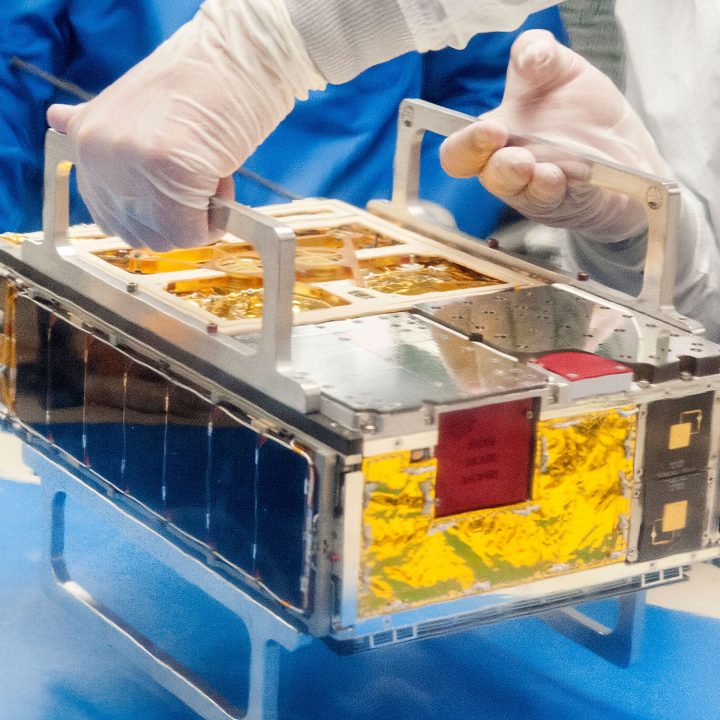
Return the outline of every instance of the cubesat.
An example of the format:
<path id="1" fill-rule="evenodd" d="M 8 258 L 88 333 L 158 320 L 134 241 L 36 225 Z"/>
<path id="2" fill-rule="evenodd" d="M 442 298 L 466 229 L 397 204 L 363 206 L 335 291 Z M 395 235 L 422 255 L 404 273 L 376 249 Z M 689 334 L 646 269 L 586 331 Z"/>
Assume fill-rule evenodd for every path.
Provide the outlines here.
<path id="1" fill-rule="evenodd" d="M 310 199 L 253 210 L 215 200 L 210 216 L 228 234 L 214 246 L 160 253 L 133 249 L 89 226 L 67 228 L 67 181 L 71 163 L 62 136 L 49 135 L 44 232 L 0 237 L 0 300 L 5 315 L 1 349 L 2 413 L 35 451 L 188 554 L 297 631 L 325 638 L 346 648 L 360 649 L 472 626 L 487 619 L 534 612 L 678 579 L 689 564 L 718 558 L 717 466 L 720 349 L 671 308 L 677 192 L 671 183 L 577 156 L 593 183 L 628 193 L 644 204 L 650 222 L 643 292 L 634 299 L 502 252 L 429 220 L 417 198 L 419 145 L 426 130 L 447 134 L 469 119 L 413 100 L 401 108 L 393 200 L 365 211 L 340 202 Z M 546 154 L 557 149 L 525 138 Z"/>

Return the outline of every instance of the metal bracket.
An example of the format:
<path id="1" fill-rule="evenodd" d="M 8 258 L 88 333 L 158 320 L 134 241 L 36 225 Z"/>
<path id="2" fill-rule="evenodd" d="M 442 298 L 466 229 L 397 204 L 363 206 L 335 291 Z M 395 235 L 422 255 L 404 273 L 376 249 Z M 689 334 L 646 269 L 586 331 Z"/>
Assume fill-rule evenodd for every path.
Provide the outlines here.
<path id="1" fill-rule="evenodd" d="M 631 301 L 643 310 L 693 334 L 699 331 L 698 324 L 678 314 L 674 308 L 673 302 L 676 268 L 677 235 L 681 204 L 680 188 L 675 182 L 644 173 L 592 156 L 570 151 L 563 146 L 533 136 L 511 135 L 509 144 L 526 147 L 544 160 L 573 164 L 574 172 L 582 171 L 589 184 L 626 195 L 638 201 L 644 208 L 648 224 L 648 239 L 641 293 Z M 370 209 L 379 214 L 412 224 L 420 222 L 423 230 L 432 224 L 419 197 L 420 162 L 422 141 L 427 130 L 446 137 L 477 121 L 475 117 L 416 99 L 405 99 L 399 107 L 398 137 L 395 155 L 392 200 L 388 203 L 372 202 Z"/>
<path id="2" fill-rule="evenodd" d="M 639 591 L 628 595 L 622 595 L 617 598 L 618 612 L 615 628 L 610 628 L 595 620 L 582 612 L 575 606 L 537 615 L 545 624 L 604 659 L 621 667 L 627 667 L 637 659 L 644 626 L 646 603 L 646 591 Z"/>
<path id="3" fill-rule="evenodd" d="M 46 133 L 43 220 L 43 240 L 25 242 L 22 247 L 22 260 L 50 277 L 67 283 L 84 296 L 116 311 L 129 320 L 135 322 L 234 375 L 240 376 L 245 382 L 274 397 L 281 397 L 286 404 L 303 413 L 318 410 L 320 392 L 317 386 L 293 375 L 291 351 L 293 313 L 292 302 L 295 279 L 295 235 L 291 228 L 236 202 L 212 198 L 209 210 L 210 222 L 214 227 L 234 234 L 251 243 L 258 251 L 262 259 L 264 291 L 262 325 L 255 353 L 240 352 L 238 341 L 216 334 L 212 350 L 208 353 L 206 328 L 196 321 L 172 311 L 158 312 L 157 303 L 144 297 L 142 293 L 131 294 L 107 277 L 98 277 L 94 271 L 67 260 L 77 255 L 68 238 L 69 216 L 69 177 L 74 162 L 72 146 L 65 135 L 50 130 Z"/>
<path id="4" fill-rule="evenodd" d="M 164 537 L 125 512 L 105 496 L 31 447 L 24 446 L 24 460 L 42 480 L 45 527 L 43 569 L 45 583 L 51 595 L 68 609 L 80 613 L 84 624 L 90 622 L 96 635 L 130 659 L 158 683 L 205 720 L 274 720 L 277 716 L 279 665 L 282 653 L 293 652 L 309 644 L 311 638 L 283 620 Z M 99 602 L 82 586 L 71 577 L 64 556 L 65 532 L 65 504 L 68 496 L 85 506 L 103 524 L 117 529 L 130 539 L 136 538 L 145 551 L 234 613 L 246 627 L 250 641 L 249 687 L 248 708 L 240 709 L 207 685 L 173 657 L 159 649 L 153 642 L 128 624 L 117 614 Z"/>

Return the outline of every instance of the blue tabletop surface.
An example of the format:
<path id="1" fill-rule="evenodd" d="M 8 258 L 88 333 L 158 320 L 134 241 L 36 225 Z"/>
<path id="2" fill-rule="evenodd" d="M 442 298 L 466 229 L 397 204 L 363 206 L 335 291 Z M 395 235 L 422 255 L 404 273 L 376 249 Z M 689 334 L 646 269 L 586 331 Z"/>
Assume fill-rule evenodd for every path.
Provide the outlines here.
<path id="1" fill-rule="evenodd" d="M 530 617 L 453 635 L 342 658 L 319 642 L 286 658 L 281 669 L 280 719 L 347 720 L 372 717 L 378 720 L 562 719 L 703 720 L 720 718 L 720 688 L 717 665 L 720 642 L 720 621 L 649 606 L 639 660 L 627 669 L 617 668 L 577 646 Z M 44 594 L 41 581 L 41 487 L 0 481 L 0 719 L 5 720 L 192 720 L 195 715 L 83 627 L 82 615 L 71 614 Z M 238 703 L 247 691 L 242 679 L 247 639 L 240 623 L 212 601 L 69 504 L 67 558 L 75 576 L 169 652 L 173 653 Z"/>

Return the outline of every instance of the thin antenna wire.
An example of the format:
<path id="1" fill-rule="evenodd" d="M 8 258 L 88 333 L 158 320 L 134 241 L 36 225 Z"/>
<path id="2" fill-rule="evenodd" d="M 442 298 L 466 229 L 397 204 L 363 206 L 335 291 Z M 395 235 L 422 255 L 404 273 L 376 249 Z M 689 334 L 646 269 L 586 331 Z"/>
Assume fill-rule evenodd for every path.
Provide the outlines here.
<path id="1" fill-rule="evenodd" d="M 87 92 L 74 83 L 62 79 L 48 72 L 37 66 L 22 59 L 17 56 L 12 56 L 9 61 L 10 66 L 29 73 L 39 78 L 60 89 L 64 90 L 78 98 L 86 102 L 92 99 L 93 95 Z"/>
<path id="2" fill-rule="evenodd" d="M 302 199 L 302 196 L 295 193 L 274 182 L 269 180 L 253 171 L 241 166 L 235 171 L 239 174 L 278 195 L 292 201 Z"/>
<path id="3" fill-rule="evenodd" d="M 9 61 L 10 66 L 33 75 L 58 88 L 63 90 L 85 102 L 93 99 L 94 95 L 84 90 L 75 84 L 46 71 L 34 64 L 24 60 L 17 56 L 12 56 Z M 298 200 L 303 197 L 295 193 L 247 168 L 239 167 L 236 172 L 249 180 L 281 197 L 291 200 Z"/>

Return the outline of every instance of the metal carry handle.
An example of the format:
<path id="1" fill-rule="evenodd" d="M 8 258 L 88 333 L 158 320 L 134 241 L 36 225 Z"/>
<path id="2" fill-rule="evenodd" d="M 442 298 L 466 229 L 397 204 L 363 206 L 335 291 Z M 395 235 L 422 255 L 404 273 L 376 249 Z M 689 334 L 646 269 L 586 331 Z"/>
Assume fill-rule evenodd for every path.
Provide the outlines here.
<path id="1" fill-rule="evenodd" d="M 231 233 L 252 243 L 259 253 L 262 261 L 264 290 L 261 339 L 258 351 L 258 361 L 283 369 L 291 364 L 292 295 L 295 281 L 295 236 L 293 230 L 275 219 L 261 214 L 234 201 L 223 200 L 216 197 L 211 200 L 209 211 L 210 223 L 217 229 Z M 74 162 L 71 144 L 66 135 L 50 130 L 46 133 L 42 249 L 48 257 L 61 256 L 71 247 L 68 237 L 69 219 L 69 175 Z"/>
<path id="2" fill-rule="evenodd" d="M 264 294 L 261 330 L 254 353 L 243 356 L 238 352 L 224 362 L 223 370 L 241 372 L 243 379 L 266 393 L 281 393 L 287 404 L 302 412 L 314 411 L 319 401 L 319 390 L 311 383 L 293 376 L 291 352 L 293 315 L 292 302 L 295 279 L 295 235 L 290 227 L 237 202 L 212 198 L 209 210 L 210 223 L 218 229 L 232 233 L 251 243 L 258 251 L 262 260 Z M 112 294 L 117 295 L 114 308 L 124 307 L 135 313 L 142 325 L 148 322 L 147 311 L 128 306 L 128 299 L 117 294 L 118 290 L 101 279 L 64 259 L 76 253 L 68 238 L 69 218 L 69 177 L 74 161 L 72 145 L 64 134 L 49 129 L 46 135 L 42 241 L 23 243 L 22 259 L 51 277 L 60 278 L 86 296 L 110 305 L 113 301 Z M 155 329 L 159 332 L 170 332 L 163 328 Z"/>
<path id="3" fill-rule="evenodd" d="M 642 289 L 636 301 L 642 307 L 668 315 L 687 324 L 687 320 L 678 316 L 674 309 L 673 298 L 676 268 L 677 236 L 681 202 L 680 189 L 675 182 L 644 173 L 588 155 L 571 152 L 562 146 L 533 136 L 512 135 L 511 144 L 542 149 L 544 156 L 550 151 L 560 160 L 579 162 L 586 166 L 589 184 L 626 195 L 640 202 L 645 211 L 648 224 L 648 239 Z M 426 130 L 446 137 L 477 121 L 475 117 L 416 99 L 406 99 L 400 104 L 391 207 L 396 214 L 407 217 L 422 217 L 424 213 L 419 197 L 421 144 Z"/>

